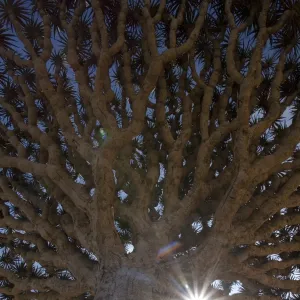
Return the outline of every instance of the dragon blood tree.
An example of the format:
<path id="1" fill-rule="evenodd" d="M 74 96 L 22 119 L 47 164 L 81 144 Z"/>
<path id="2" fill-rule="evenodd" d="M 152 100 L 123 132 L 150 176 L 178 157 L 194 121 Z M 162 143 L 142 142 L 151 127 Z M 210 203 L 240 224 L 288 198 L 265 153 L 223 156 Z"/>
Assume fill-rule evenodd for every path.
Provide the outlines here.
<path id="1" fill-rule="evenodd" d="M 265 299 L 300 299 L 300 147 L 300 0 L 4 0 L 0 0 L 0 290 L 2 299 L 40 299 L 44 300 L 69 299 L 120 300 Z"/>

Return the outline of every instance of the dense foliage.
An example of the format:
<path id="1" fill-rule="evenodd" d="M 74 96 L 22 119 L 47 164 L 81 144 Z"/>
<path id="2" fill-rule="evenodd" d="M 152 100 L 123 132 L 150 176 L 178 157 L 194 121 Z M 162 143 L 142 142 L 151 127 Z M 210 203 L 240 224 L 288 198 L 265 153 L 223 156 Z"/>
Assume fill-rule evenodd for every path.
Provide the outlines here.
<path id="1" fill-rule="evenodd" d="M 1 299 L 137 299 L 141 300 L 188 299 L 193 281 L 214 298 L 236 293 L 231 299 L 270 299 L 274 298 L 300 299 L 300 123 L 300 1 L 294 0 L 128 0 L 0 0 L 0 225 L 1 229 L 0 284 Z M 137 270 L 152 281 L 145 287 L 134 274 L 132 282 L 120 270 Z M 119 282 L 121 288 L 114 287 L 114 281 Z"/>

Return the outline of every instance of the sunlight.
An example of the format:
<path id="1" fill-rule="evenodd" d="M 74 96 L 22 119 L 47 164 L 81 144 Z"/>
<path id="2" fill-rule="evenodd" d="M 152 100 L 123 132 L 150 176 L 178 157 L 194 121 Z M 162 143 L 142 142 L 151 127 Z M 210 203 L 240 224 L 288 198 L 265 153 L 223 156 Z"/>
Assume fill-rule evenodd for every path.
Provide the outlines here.
<path id="1" fill-rule="evenodd" d="M 204 295 L 204 292 L 199 293 L 196 291 L 191 291 L 187 285 L 186 287 L 187 291 L 187 295 L 184 298 L 184 300 L 209 300 L 209 297 Z"/>
<path id="2" fill-rule="evenodd" d="M 191 295 L 187 297 L 186 296 L 185 300 L 210 300 L 206 297 L 203 297 L 199 295 Z"/>
<path id="3" fill-rule="evenodd" d="M 189 297 L 188 300 L 205 300 L 205 299 L 201 297 L 196 295 L 193 295 Z"/>
<path id="4" fill-rule="evenodd" d="M 193 272 L 184 274 L 179 264 L 173 264 L 171 269 L 169 271 L 168 282 L 169 280 L 170 288 L 172 289 L 177 300 L 203 300 L 222 299 L 215 294 L 219 293 L 214 289 L 212 285 L 213 279 L 213 273 L 214 269 L 211 270 L 210 274 L 206 275 L 205 277 L 200 273 Z M 177 250 L 181 246 L 181 242 L 175 241 L 162 248 L 158 251 L 157 258 L 158 263 L 163 259 L 173 254 L 174 253 L 173 249 Z M 214 267 L 216 267 L 218 263 L 217 259 Z"/>

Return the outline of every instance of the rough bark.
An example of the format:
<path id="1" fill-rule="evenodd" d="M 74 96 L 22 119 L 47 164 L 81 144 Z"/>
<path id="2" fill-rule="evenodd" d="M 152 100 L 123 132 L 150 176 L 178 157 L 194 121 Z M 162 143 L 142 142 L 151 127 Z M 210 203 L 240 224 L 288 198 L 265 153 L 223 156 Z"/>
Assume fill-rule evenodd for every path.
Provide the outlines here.
<path id="1" fill-rule="evenodd" d="M 151 277 L 141 269 L 131 269 L 124 267 L 112 274 L 110 273 L 104 274 L 99 280 L 99 288 L 96 289 L 95 298 L 96 300 L 107 299 L 111 300 L 114 299 L 118 300 L 133 299 L 146 299 L 153 300 L 153 277 L 151 281 Z"/>

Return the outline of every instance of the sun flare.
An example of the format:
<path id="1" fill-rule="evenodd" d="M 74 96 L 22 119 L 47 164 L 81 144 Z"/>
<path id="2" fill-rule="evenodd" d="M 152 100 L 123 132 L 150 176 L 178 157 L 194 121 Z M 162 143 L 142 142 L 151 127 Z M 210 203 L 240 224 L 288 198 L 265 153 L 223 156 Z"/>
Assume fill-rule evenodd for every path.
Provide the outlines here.
<path id="1" fill-rule="evenodd" d="M 184 298 L 184 300 L 210 300 L 208 296 L 203 295 L 203 293 L 193 292 L 189 290 L 187 295 Z"/>
<path id="2" fill-rule="evenodd" d="M 205 299 L 201 297 L 196 295 L 193 295 L 189 297 L 188 300 L 203 300 Z"/>
<path id="3" fill-rule="evenodd" d="M 204 297 L 196 295 L 193 295 L 189 296 L 185 299 L 188 300 L 210 300 L 206 297 Z"/>

